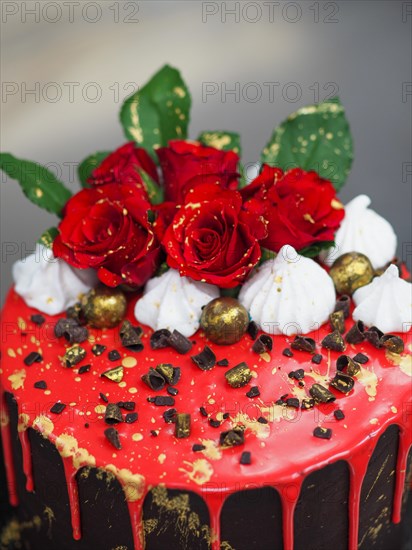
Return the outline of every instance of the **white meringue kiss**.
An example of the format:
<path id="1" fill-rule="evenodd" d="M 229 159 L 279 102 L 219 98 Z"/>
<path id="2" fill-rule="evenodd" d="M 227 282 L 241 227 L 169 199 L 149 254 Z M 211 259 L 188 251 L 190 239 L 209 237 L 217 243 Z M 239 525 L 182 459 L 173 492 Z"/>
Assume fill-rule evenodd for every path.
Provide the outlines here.
<path id="1" fill-rule="evenodd" d="M 35 308 L 44 313 L 51 315 L 59 314 L 78 301 L 80 295 L 89 291 L 97 283 L 97 277 L 95 271 L 91 269 L 80 270 L 72 267 L 62 260 L 54 257 L 52 250 L 40 244 L 36 244 L 35 252 L 24 259 L 14 263 L 12 273 L 15 285 L 15 290 L 25 301 L 31 307 Z"/>
<path id="2" fill-rule="evenodd" d="M 137 320 L 155 330 L 166 328 L 170 330 L 176 329 L 187 337 L 193 335 L 199 327 L 199 323 L 202 307 L 215 298 L 219 297 L 219 290 L 216 286 L 196 281 L 186 277 L 181 277 L 177 270 L 170 269 L 159 277 L 151 278 L 147 283 L 142 297 L 137 301 L 134 313 Z"/>
<path id="3" fill-rule="evenodd" d="M 406 332 L 411 328 L 412 322 L 412 284 L 407 282 L 400 278 L 398 268 L 394 265 L 390 265 L 380 277 L 377 277 L 369 284 L 356 290 L 353 295 L 353 299 L 356 305 L 353 315 L 355 321 L 361 320 L 368 326 L 375 326 L 385 333 L 392 332 Z"/>
<path id="4" fill-rule="evenodd" d="M 271 334 L 306 334 L 316 329 L 322 324 L 328 320 L 329 314 L 333 312 L 336 298 L 334 285 L 332 280 L 323 268 L 318 265 L 314 260 L 298 255 L 293 247 L 286 245 L 279 252 L 275 259 L 264 262 L 244 285 L 241 290 L 239 300 L 249 312 L 252 318 L 264 332 Z"/>
<path id="5" fill-rule="evenodd" d="M 397 245 L 397 237 L 390 223 L 385 219 L 373 210 L 368 208 L 371 203 L 371 199 L 368 196 L 361 194 L 350 201 L 345 207 L 345 216 L 340 227 L 337 232 L 335 238 L 335 246 L 320 255 L 322 262 L 328 265 L 332 265 L 335 260 L 341 255 L 350 252 L 358 252 L 367 256 L 370 260 L 374 269 L 378 269 L 390 262 L 395 257 Z"/>

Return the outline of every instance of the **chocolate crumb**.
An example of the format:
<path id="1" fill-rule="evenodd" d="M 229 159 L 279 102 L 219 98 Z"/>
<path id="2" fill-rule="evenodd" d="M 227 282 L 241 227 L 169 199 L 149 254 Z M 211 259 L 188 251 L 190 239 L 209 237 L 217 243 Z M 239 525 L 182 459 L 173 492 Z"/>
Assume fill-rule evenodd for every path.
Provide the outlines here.
<path id="1" fill-rule="evenodd" d="M 221 433 L 219 440 L 219 444 L 224 447 L 229 447 L 238 446 L 244 444 L 244 431 L 243 427 L 236 427 L 232 429 Z"/>
<path id="2" fill-rule="evenodd" d="M 211 418 L 209 420 L 209 425 L 210 423 L 211 427 L 216 428 L 220 427 L 221 424 L 219 420 Z"/>
<path id="3" fill-rule="evenodd" d="M 289 348 L 285 348 L 282 352 L 282 356 L 283 355 L 287 357 L 293 357 L 294 354 L 293 353 Z"/>
<path id="4" fill-rule="evenodd" d="M 109 401 L 109 400 L 106 395 L 100 392 L 99 395 L 100 398 L 106 403 L 110 402 Z"/>
<path id="5" fill-rule="evenodd" d="M 91 350 L 94 355 L 99 356 L 106 350 L 106 346 L 105 346 L 101 344 L 95 344 L 92 348 L 92 350 Z"/>
<path id="6" fill-rule="evenodd" d="M 205 408 L 206 407 L 201 406 L 199 410 L 201 415 L 204 417 L 208 417 L 208 414 Z"/>
<path id="7" fill-rule="evenodd" d="M 247 331 L 250 336 L 253 340 L 255 340 L 258 334 L 259 330 L 259 328 L 255 321 L 250 321 L 247 328 Z"/>
<path id="8" fill-rule="evenodd" d="M 316 427 L 314 430 L 313 435 L 318 438 L 323 439 L 327 439 L 327 440 L 331 439 L 332 435 L 332 430 L 328 428 Z"/>
<path id="9" fill-rule="evenodd" d="M 136 406 L 136 403 L 132 401 L 129 401 L 125 402 L 121 402 L 121 405 L 119 402 L 118 406 L 128 411 L 134 411 Z"/>
<path id="10" fill-rule="evenodd" d="M 174 398 L 170 396 L 156 396 L 153 401 L 154 405 L 159 406 L 172 406 L 176 403 L 175 402 Z"/>
<path id="11" fill-rule="evenodd" d="M 353 358 L 354 361 L 361 364 L 366 364 L 369 360 L 368 356 L 362 353 L 357 353 Z"/>
<path id="12" fill-rule="evenodd" d="M 311 362 L 318 365 L 322 362 L 323 356 L 320 354 L 314 354 L 311 359 Z"/>
<path id="13" fill-rule="evenodd" d="M 227 412 L 223 414 L 222 417 L 222 418 L 226 420 L 227 419 L 230 417 L 230 413 L 228 412 Z"/>
<path id="14" fill-rule="evenodd" d="M 43 315 L 39 314 L 35 314 L 31 315 L 31 321 L 35 324 L 39 326 L 40 326 L 45 323 L 45 318 Z"/>
<path id="15" fill-rule="evenodd" d="M 200 444 L 194 444 L 192 447 L 192 451 L 195 452 L 199 452 L 204 450 L 207 448 L 204 445 Z"/>
<path id="16" fill-rule="evenodd" d="M 34 383 L 34 388 L 38 389 L 42 389 L 43 390 L 47 389 L 47 385 L 46 381 L 42 380 L 40 380 Z"/>
<path id="17" fill-rule="evenodd" d="M 114 447 L 118 450 L 122 449 L 118 432 L 115 428 L 111 427 L 105 430 L 104 433 L 107 439 L 112 445 Z"/>
<path id="18" fill-rule="evenodd" d="M 298 398 L 290 398 L 286 399 L 286 405 L 290 407 L 298 409 L 300 405 L 299 400 Z"/>
<path id="19" fill-rule="evenodd" d="M 265 417 L 261 416 L 257 418 L 257 421 L 262 424 L 267 424 L 268 422 L 268 421 Z"/>
<path id="20" fill-rule="evenodd" d="M 37 363 L 42 361 L 43 359 L 42 355 L 40 353 L 36 352 L 30 352 L 24 359 L 24 363 L 26 366 L 30 366 L 34 363 L 36 362 Z"/>
<path id="21" fill-rule="evenodd" d="M 344 412 L 342 410 L 338 409 L 334 411 L 334 415 L 337 420 L 343 420 L 345 417 Z"/>
<path id="22" fill-rule="evenodd" d="M 118 350 L 111 350 L 108 354 L 108 359 L 113 362 L 121 359 L 121 355 Z"/>
<path id="23" fill-rule="evenodd" d="M 66 407 L 66 404 L 59 402 L 57 402 L 51 407 L 50 412 L 54 413 L 55 414 L 61 414 Z"/>
<path id="24" fill-rule="evenodd" d="M 168 386 L 166 390 L 168 394 L 172 396 L 176 396 L 179 392 L 178 389 L 172 386 Z"/>
<path id="25" fill-rule="evenodd" d="M 132 413 L 127 413 L 125 416 L 125 422 L 129 424 L 132 423 L 136 422 L 138 419 L 138 413 L 134 412 Z"/>
<path id="26" fill-rule="evenodd" d="M 304 410 L 308 410 L 314 407 L 315 403 L 315 400 L 312 398 L 305 398 L 302 400 L 301 409 Z"/>
<path id="27" fill-rule="evenodd" d="M 177 412 L 175 408 L 172 408 L 167 410 L 163 413 L 163 417 L 166 423 L 174 423 L 175 421 Z"/>
<path id="28" fill-rule="evenodd" d="M 250 388 L 250 389 L 246 394 L 247 397 L 252 398 L 260 396 L 260 391 L 258 387 L 256 386 L 254 386 Z"/>
<path id="29" fill-rule="evenodd" d="M 158 432 L 155 430 L 151 430 L 150 433 L 153 437 L 157 437 L 158 436 Z"/>
<path id="30" fill-rule="evenodd" d="M 83 374 L 89 372 L 91 368 L 91 364 L 86 364 L 88 365 L 84 365 L 78 368 L 78 374 Z"/>
<path id="31" fill-rule="evenodd" d="M 216 362 L 217 366 L 224 367 L 225 367 L 229 366 L 229 362 L 228 359 L 222 359 Z"/>
<path id="32" fill-rule="evenodd" d="M 250 465 L 251 463 L 251 452 L 247 451 L 243 451 L 240 458 L 240 464 L 243 465 Z"/>

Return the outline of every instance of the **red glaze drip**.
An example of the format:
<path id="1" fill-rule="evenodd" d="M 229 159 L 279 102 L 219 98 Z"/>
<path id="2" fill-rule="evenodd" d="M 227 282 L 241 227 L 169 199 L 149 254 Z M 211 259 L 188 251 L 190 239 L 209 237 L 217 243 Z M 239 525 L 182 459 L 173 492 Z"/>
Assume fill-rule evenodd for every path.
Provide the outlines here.
<path id="1" fill-rule="evenodd" d="M 214 492 L 216 493 L 209 493 L 207 497 L 206 502 L 209 511 L 211 539 L 211 550 L 220 550 L 221 538 L 221 529 L 220 520 L 221 512 L 223 505 L 223 500 L 221 494 Z M 199 495 L 203 496 L 204 499 L 204 495 Z"/>
<path id="2" fill-rule="evenodd" d="M 410 438 L 407 433 L 410 428 L 401 428 L 399 435 L 399 446 L 398 451 L 394 494 L 392 514 L 392 519 L 393 523 L 400 523 L 401 519 L 402 498 L 405 487 L 406 470 L 407 464 L 408 454 L 411 447 L 411 443 Z M 406 410 L 403 414 L 407 415 Z"/>
<path id="3" fill-rule="evenodd" d="M 3 392 L 0 397 L 0 422 L 5 465 L 10 505 L 14 506 L 18 506 L 19 503 L 16 480 L 14 465 L 14 459 L 12 451 L 11 437 L 12 437 L 5 394 Z M 0 387 L 2 387 L 1 383 Z"/>
<path id="4" fill-rule="evenodd" d="M 294 546 L 294 513 L 301 489 L 303 478 L 302 476 L 301 478 L 294 480 L 293 484 L 284 487 L 280 493 L 282 505 L 283 540 L 283 550 L 293 550 Z"/>
<path id="5" fill-rule="evenodd" d="M 31 450 L 29 438 L 27 430 L 23 429 L 18 431 L 20 441 L 22 450 L 23 470 L 26 477 L 26 490 L 31 493 L 34 489 L 34 485 L 32 473 L 32 467 Z"/>
<path id="6" fill-rule="evenodd" d="M 73 467 L 72 458 L 68 457 L 69 458 L 63 458 L 63 463 L 69 500 L 73 533 L 73 538 L 80 541 L 81 535 L 80 509 L 79 504 L 78 489 L 76 477 L 77 469 Z"/>
<path id="7" fill-rule="evenodd" d="M 133 501 L 127 500 L 128 507 L 130 519 L 133 535 L 134 546 L 134 550 L 144 550 L 144 534 L 142 516 L 143 518 L 143 506 L 146 493 L 145 491 L 144 494 L 137 500 Z M 125 493 L 127 497 L 127 493 L 125 492 Z"/>
<path id="8" fill-rule="evenodd" d="M 328 325 L 311 334 L 324 358 L 320 366 L 312 365 L 308 353 L 295 352 L 292 358 L 283 357 L 282 350 L 290 345 L 293 337 L 274 337 L 274 348 L 269 357 L 261 357 L 251 351 L 252 340 L 246 334 L 236 346 L 214 346 L 199 332 L 191 338 L 195 343 L 190 354 L 180 355 L 170 349 L 151 351 L 149 341 L 151 329 L 144 329 L 144 351 L 135 354 L 120 346 L 117 330 L 90 331 L 96 342 L 120 351 L 122 358 L 135 357 L 136 366 L 126 365 L 122 384 L 116 384 L 99 376 L 112 365 L 107 358 L 107 352 L 97 357 L 91 353 L 92 341 L 81 344 L 87 351 L 86 359 L 73 369 L 64 368 L 61 361 L 68 343 L 54 338 L 52 329 L 59 316 L 45 317 L 49 326 L 38 327 L 31 323 L 30 316 L 37 311 L 29 307 L 11 290 L 4 307 L 2 350 L 3 359 L 2 388 L 15 396 L 20 410 L 27 412 L 27 426 L 36 428 L 53 443 L 62 434 L 75 435 L 79 453 L 76 460 L 78 467 L 89 465 L 104 469 L 112 464 L 117 472 L 124 470 L 143 475 L 146 488 L 162 483 L 171 489 L 194 491 L 204 498 L 209 509 L 212 529 L 216 535 L 214 550 L 219 548 L 219 519 L 224 497 L 233 492 L 253 487 L 271 485 L 280 492 L 282 500 L 285 550 L 293 549 L 293 512 L 299 492 L 289 497 L 279 487 L 300 487 L 305 476 L 337 460 L 347 460 L 351 473 L 350 502 L 350 550 L 357 548 L 358 508 L 362 480 L 375 444 L 389 425 L 397 424 L 401 432 L 394 504 L 394 520 L 399 520 L 402 489 L 407 453 L 412 444 L 412 434 L 403 408 L 412 404 L 411 374 L 406 360 L 411 348 L 405 347 L 403 368 L 366 342 L 347 348 L 346 354 L 365 353 L 369 359 L 349 396 L 333 391 L 337 398 L 333 404 L 317 406 L 309 411 L 298 411 L 275 405 L 275 401 L 285 393 L 303 398 L 314 381 L 327 384 L 336 371 L 335 362 L 340 353 L 322 351 L 319 342 L 329 331 Z M 171 363 L 182 368 L 175 405 L 179 412 L 189 412 L 192 416 L 191 438 L 178 440 L 174 436 L 174 425 L 165 423 L 162 417 L 164 409 L 147 403 L 147 397 L 155 394 L 141 381 L 140 376 L 159 363 Z M 244 396 L 248 388 L 232 389 L 225 382 L 224 368 L 217 367 L 207 372 L 199 371 L 189 356 L 200 352 L 206 343 L 212 346 L 218 359 L 227 358 L 231 367 L 245 360 L 254 375 L 250 384 L 260 387 L 261 397 L 252 400 Z M 117 453 L 103 435 L 105 426 L 99 392 L 106 394 L 111 402 L 135 400 L 140 419 L 134 424 L 120 423 L 118 427 L 123 447 Z M 237 447 L 219 451 L 219 433 L 238 423 L 246 423 L 246 444 L 253 457 L 252 465 L 245 467 L 238 464 L 242 448 Z M 73 456 L 63 458 L 69 493 L 74 538 L 80 538 L 79 506 L 73 461 Z M 9 425 L 3 426 L 2 430 L 8 478 L 13 504 L 17 504 Z M 128 503 L 137 550 L 142 548 L 142 499 Z M 222 423 L 221 430 L 216 430 L 197 412 L 203 404 L 211 417 L 228 411 L 231 417 Z M 192 445 L 206 440 L 213 443 L 221 456 L 213 457 L 205 452 L 193 453 Z M 315 425 L 333 428 L 332 439 L 327 441 L 312 437 Z M 40 348 L 43 362 L 26 367 L 22 361 L 25 355 Z M 305 388 L 300 388 L 288 376 L 289 371 L 305 368 Z M 51 407 L 59 399 L 67 405 L 59 416 L 49 412 Z M 35 420 L 39 415 L 45 418 L 51 431 L 43 430 Z M 47 382 L 47 393 L 34 388 L 34 383 L 41 379 Z M 337 422 L 332 413 L 339 407 L 345 412 L 345 419 Z M 89 362 L 92 366 L 89 373 L 78 375 L 78 367 Z M 23 334 L 16 323 L 19 316 L 28 324 Z M 128 318 L 135 324 L 133 299 L 129 305 Z M 263 426 L 255 420 L 263 415 L 270 421 Z M 150 430 L 156 429 L 159 437 L 150 437 Z M 88 462 L 87 451 L 94 458 Z M 347 331 L 353 323 L 346 321 Z"/>

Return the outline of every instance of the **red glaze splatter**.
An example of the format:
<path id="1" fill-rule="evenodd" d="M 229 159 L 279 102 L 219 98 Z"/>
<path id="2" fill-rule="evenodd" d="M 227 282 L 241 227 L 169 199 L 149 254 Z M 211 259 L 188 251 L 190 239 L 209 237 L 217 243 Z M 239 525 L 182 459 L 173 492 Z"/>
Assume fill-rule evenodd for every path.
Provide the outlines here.
<path id="1" fill-rule="evenodd" d="M 401 427 L 392 521 L 399 522 L 407 456 L 412 443 L 411 416 L 412 391 L 410 365 L 411 333 L 402 336 L 405 342 L 402 367 L 368 343 L 347 347 L 346 354 L 365 353 L 369 358 L 351 393 L 346 396 L 332 389 L 338 399 L 332 404 L 318 406 L 305 412 L 273 404 L 283 393 L 303 397 L 315 381 L 326 384 L 336 371 L 335 363 L 339 353 L 322 350 L 319 343 L 329 330 L 327 325 L 308 335 L 317 341 L 317 351 L 325 357 L 320 365 L 311 364 L 309 353 L 295 351 L 292 358 L 283 357 L 282 350 L 291 344 L 293 337 L 274 337 L 274 350 L 265 359 L 251 351 L 252 340 L 247 334 L 234 346 L 211 345 L 200 332 L 193 336 L 194 346 L 188 355 L 180 355 L 171 349 L 151 351 L 149 341 L 151 330 L 144 327 L 144 352 L 134 353 L 122 347 L 116 329 L 90 332 L 96 341 L 81 344 L 87 351 L 87 357 L 73 369 L 64 368 L 61 358 L 68 343 L 54 337 L 53 328 L 58 316 L 46 316 L 46 323 L 39 327 L 29 320 L 34 313 L 12 289 L 9 294 L 3 311 L 2 364 L 1 379 L 3 389 L 16 395 L 19 413 L 27 415 L 21 434 L 24 467 L 28 489 L 32 488 L 30 452 L 23 428 L 33 426 L 34 418 L 44 415 L 54 423 L 54 430 L 46 436 L 54 443 L 63 434 L 76 437 L 78 449 L 73 452 L 75 456 L 63 459 L 68 483 L 74 538 L 81 536 L 77 490 L 74 478 L 77 468 L 89 464 L 115 471 L 126 492 L 130 493 L 129 474 L 145 476 L 138 493 L 128 502 L 136 549 L 143 548 L 141 513 L 144 497 L 150 487 L 162 483 L 171 488 L 194 491 L 202 496 L 208 506 L 214 536 L 211 549 L 216 550 L 220 547 L 219 526 L 220 511 L 226 496 L 234 491 L 270 484 L 279 491 L 283 508 L 284 550 L 293 550 L 293 514 L 303 479 L 311 472 L 341 459 L 348 461 L 351 474 L 349 507 L 350 529 L 350 550 L 357 549 L 360 490 L 369 459 L 380 436 L 391 423 Z M 148 396 L 167 395 L 165 390 L 153 392 L 141 380 L 141 375 L 163 361 L 181 367 L 182 375 L 177 387 L 180 393 L 175 397 L 177 412 L 191 413 L 191 438 L 177 440 L 174 436 L 174 424 L 166 424 L 162 416 L 165 409 L 147 402 Z M 226 368 L 216 366 L 211 371 L 203 372 L 190 360 L 190 355 L 200 352 L 206 343 L 210 344 L 219 359 L 227 358 L 231 367 L 245 360 L 254 374 L 249 386 L 237 389 L 229 387 L 224 376 Z M 111 402 L 135 401 L 139 419 L 135 424 L 118 424 L 122 450 L 115 450 L 104 436 L 105 425 L 102 411 L 94 408 L 104 405 L 98 394 L 102 391 Z M 234 425 L 237 415 L 240 423 L 246 421 L 245 446 L 214 451 L 222 457 L 214 460 L 206 451 L 194 453 L 191 445 L 207 440 L 218 449 L 219 433 Z M 4 449 L 12 504 L 17 505 L 8 423 L 2 422 Z M 123 383 L 117 384 L 99 376 L 102 372 L 121 363 L 125 357 L 135 357 L 137 365 L 125 369 Z M 231 416 L 216 430 L 198 411 L 204 405 L 212 419 L 228 411 Z M 306 369 L 305 388 L 300 388 L 287 374 L 298 368 Z M 25 356 L 39 348 L 44 360 L 29 367 L 22 362 Z M 331 440 L 316 439 L 312 433 L 316 426 L 333 428 Z M 92 343 L 103 343 L 108 349 L 98 358 L 91 353 Z M 68 405 L 60 415 L 50 413 L 51 405 L 60 400 Z M 252 451 L 252 465 L 239 465 L 242 450 Z M 258 385 L 261 396 L 250 400 L 245 394 L 250 385 Z M 108 361 L 107 352 L 117 348 L 123 359 L 114 363 Z M 339 407 L 345 412 L 345 420 L 337 421 L 332 414 Z M 34 383 L 39 380 L 47 381 L 47 390 L 34 389 Z M 91 363 L 91 371 L 79 376 L 78 367 Z M 128 317 L 133 324 L 134 298 L 129 305 Z M 265 426 L 256 421 L 260 415 L 269 419 Z M 151 435 L 151 429 L 158 432 L 157 438 Z M 24 369 L 25 379 L 17 374 Z M 346 330 L 353 322 L 347 319 Z"/>

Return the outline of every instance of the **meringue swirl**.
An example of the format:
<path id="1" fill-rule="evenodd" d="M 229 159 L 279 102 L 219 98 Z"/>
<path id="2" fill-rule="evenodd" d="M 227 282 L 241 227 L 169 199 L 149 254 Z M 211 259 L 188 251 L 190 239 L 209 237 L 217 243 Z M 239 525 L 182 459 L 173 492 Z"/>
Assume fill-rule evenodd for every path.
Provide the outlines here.
<path id="1" fill-rule="evenodd" d="M 275 259 L 264 262 L 243 286 L 239 295 L 239 300 L 249 312 L 252 318 L 264 332 L 275 335 L 280 334 L 290 335 L 295 334 L 306 334 L 316 329 L 327 320 L 334 309 L 336 296 L 333 281 L 322 267 L 313 260 L 299 255 L 291 245 L 285 245 L 281 249 Z"/>
<path id="2" fill-rule="evenodd" d="M 361 194 L 350 201 L 345 207 L 345 216 L 335 236 L 335 246 L 320 255 L 321 261 L 327 265 L 331 265 L 340 255 L 351 252 L 358 252 L 367 256 L 375 269 L 381 268 L 394 259 L 396 253 L 397 243 L 397 238 L 392 226 L 387 220 L 368 207 L 371 203 L 371 199 L 367 195 Z"/>
<path id="3" fill-rule="evenodd" d="M 380 277 L 377 277 L 369 284 L 356 290 L 353 296 L 356 307 L 353 313 L 353 317 L 355 321 L 361 320 L 368 326 L 377 326 L 383 333 L 392 332 L 406 332 L 412 327 L 412 284 L 400 278 L 398 268 L 394 265 L 390 265 Z"/>
<path id="4" fill-rule="evenodd" d="M 137 301 L 134 312 L 136 319 L 143 324 L 150 326 L 153 330 L 166 329 L 172 330 L 176 329 L 187 337 L 193 335 L 199 327 L 199 323 L 202 307 L 215 298 L 219 297 L 219 290 L 216 286 L 201 282 L 195 281 L 187 277 L 180 276 L 179 271 L 170 268 L 166 273 L 151 279 L 147 282 L 142 297 Z"/>
<path id="5" fill-rule="evenodd" d="M 95 271 L 91 269 L 77 269 L 72 267 L 63 260 L 54 258 L 52 250 L 38 243 L 34 253 L 14 263 L 12 270 L 13 279 L 15 284 L 15 291 L 23 298 L 27 305 L 49 315 L 57 315 L 76 303 L 81 295 L 87 293 L 97 282 L 97 277 Z"/>

